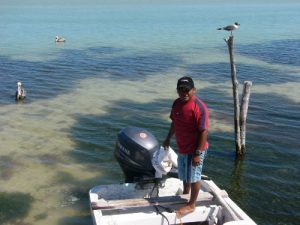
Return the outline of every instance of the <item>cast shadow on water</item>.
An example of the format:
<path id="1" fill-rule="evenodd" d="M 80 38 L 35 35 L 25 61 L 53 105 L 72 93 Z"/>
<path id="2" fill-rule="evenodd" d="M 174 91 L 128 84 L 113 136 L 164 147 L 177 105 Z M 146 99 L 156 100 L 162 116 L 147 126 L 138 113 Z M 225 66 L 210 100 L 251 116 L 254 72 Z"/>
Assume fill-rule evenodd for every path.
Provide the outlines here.
<path id="1" fill-rule="evenodd" d="M 14 101 L 14 96 L 16 88 L 16 82 L 21 80 L 27 90 L 27 101 L 32 101 L 53 98 L 64 93 L 66 93 L 72 89 L 77 80 L 94 77 L 105 78 L 116 80 L 143 80 L 152 75 L 161 73 L 183 62 L 179 57 L 165 53 L 150 53 L 146 54 L 140 53 L 135 53 L 119 54 L 123 50 L 114 48 L 102 47 L 97 48 L 95 47 L 82 50 L 62 50 L 56 55 L 52 55 L 55 59 L 43 61 L 31 61 L 14 59 L 4 56 L 0 56 L 0 77 L 1 81 L 0 88 L 0 104 L 12 104 Z"/>

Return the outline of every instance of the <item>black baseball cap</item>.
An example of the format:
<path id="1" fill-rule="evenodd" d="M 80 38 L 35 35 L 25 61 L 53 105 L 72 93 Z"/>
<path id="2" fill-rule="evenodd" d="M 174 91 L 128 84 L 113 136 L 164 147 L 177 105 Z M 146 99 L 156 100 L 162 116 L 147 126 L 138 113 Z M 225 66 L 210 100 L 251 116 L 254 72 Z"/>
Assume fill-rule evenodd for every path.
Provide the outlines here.
<path id="1" fill-rule="evenodd" d="M 178 80 L 177 85 L 177 89 L 183 88 L 187 88 L 188 90 L 192 90 L 190 89 L 194 88 L 194 83 L 192 78 L 187 76 L 183 77 L 182 77 Z"/>

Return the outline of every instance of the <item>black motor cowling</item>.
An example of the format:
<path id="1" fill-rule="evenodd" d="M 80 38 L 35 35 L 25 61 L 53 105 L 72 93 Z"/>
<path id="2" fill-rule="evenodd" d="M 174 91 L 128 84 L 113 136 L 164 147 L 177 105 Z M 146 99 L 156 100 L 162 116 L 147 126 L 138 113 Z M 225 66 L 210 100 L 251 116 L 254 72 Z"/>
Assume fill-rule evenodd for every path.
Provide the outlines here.
<path id="1" fill-rule="evenodd" d="M 152 165 L 151 160 L 155 151 L 159 149 L 159 145 L 157 139 L 149 132 L 145 128 L 131 127 L 127 127 L 122 130 L 118 133 L 117 138 L 115 150 L 115 156 L 118 162 L 122 169 L 125 176 L 125 182 L 130 183 L 147 179 L 151 179 L 155 177 L 155 170 Z"/>

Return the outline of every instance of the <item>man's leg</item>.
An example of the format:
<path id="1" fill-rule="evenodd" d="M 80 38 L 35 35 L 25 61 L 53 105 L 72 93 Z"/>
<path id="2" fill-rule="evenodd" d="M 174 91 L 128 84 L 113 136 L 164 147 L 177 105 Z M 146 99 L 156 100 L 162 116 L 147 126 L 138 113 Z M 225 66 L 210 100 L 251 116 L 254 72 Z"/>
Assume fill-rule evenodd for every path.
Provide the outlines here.
<path id="1" fill-rule="evenodd" d="M 183 184 L 183 194 L 189 194 L 189 192 L 190 194 L 191 184 L 184 181 Z"/>
<path id="2" fill-rule="evenodd" d="M 185 215 L 194 211 L 196 207 L 196 202 L 201 185 L 200 181 L 195 183 L 189 184 L 189 187 L 191 187 L 191 194 L 190 199 L 186 206 L 183 207 L 179 209 L 176 213 L 177 217 L 179 218 Z M 183 194 L 188 194 L 186 193 L 185 193 Z"/>
<path id="3" fill-rule="evenodd" d="M 191 188 L 191 194 L 190 199 L 186 206 L 183 207 L 179 209 L 176 213 L 177 217 L 181 217 L 185 215 L 194 211 L 196 207 L 196 203 L 199 191 L 200 191 L 201 185 L 201 177 L 203 162 L 206 154 L 206 150 L 205 152 L 201 153 L 201 161 L 199 166 L 193 167 L 189 167 L 192 169 L 187 169 L 187 172 L 190 172 L 190 176 L 186 174 L 186 177 L 190 177 L 192 183 L 188 183 L 189 181 L 185 183 L 184 184 L 184 194 L 190 193 L 189 192 Z M 186 164 L 187 166 L 191 166 L 191 162 L 190 164 Z M 191 161 L 191 157 L 190 159 L 187 161 Z"/>
<path id="4" fill-rule="evenodd" d="M 198 182 L 192 183 L 191 186 L 191 194 L 190 199 L 188 205 L 192 205 L 191 206 L 195 207 L 195 204 L 198 196 L 199 190 L 200 192 L 201 183 L 199 180 Z"/>

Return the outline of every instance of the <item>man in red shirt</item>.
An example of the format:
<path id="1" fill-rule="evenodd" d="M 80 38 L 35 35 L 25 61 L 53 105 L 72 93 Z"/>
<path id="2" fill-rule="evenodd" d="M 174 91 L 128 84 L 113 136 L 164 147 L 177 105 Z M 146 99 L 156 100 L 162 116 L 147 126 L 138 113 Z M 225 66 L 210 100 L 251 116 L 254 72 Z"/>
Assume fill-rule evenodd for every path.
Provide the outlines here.
<path id="1" fill-rule="evenodd" d="M 181 77 L 177 83 L 177 90 L 179 97 L 174 101 L 171 112 L 170 117 L 172 121 L 168 134 L 163 144 L 165 148 L 169 148 L 171 137 L 175 134 L 178 151 L 178 173 L 179 179 L 183 181 L 183 188 L 184 186 L 183 194 L 187 194 L 191 191 L 190 199 L 186 206 L 179 209 L 176 213 L 179 218 L 186 214 L 194 211 L 196 206 L 196 202 L 201 185 L 200 181 L 204 158 L 205 158 L 208 147 L 208 140 L 209 114 L 208 109 L 204 102 L 195 95 L 196 91 L 192 77 Z"/>

